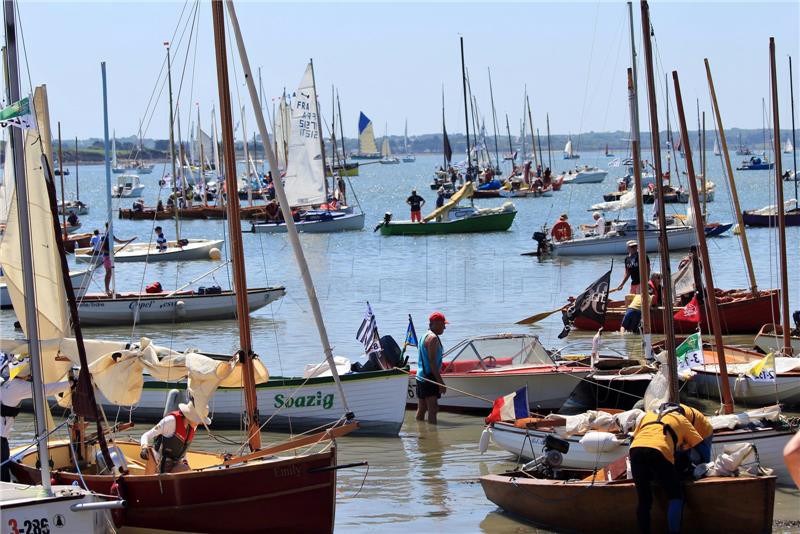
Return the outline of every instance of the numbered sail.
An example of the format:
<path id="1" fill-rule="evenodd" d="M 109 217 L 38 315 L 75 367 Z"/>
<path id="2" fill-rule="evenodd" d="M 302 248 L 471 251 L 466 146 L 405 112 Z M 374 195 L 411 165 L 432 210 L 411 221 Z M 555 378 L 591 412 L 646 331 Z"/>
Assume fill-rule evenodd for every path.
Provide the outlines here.
<path id="1" fill-rule="evenodd" d="M 312 68 L 309 64 L 291 102 L 291 130 L 289 139 L 288 162 L 285 178 L 285 188 L 288 201 L 291 207 L 300 206 L 319 205 L 326 201 L 325 197 L 323 160 L 321 152 L 319 123 L 316 111 L 316 95 L 313 83 Z"/>
<path id="2" fill-rule="evenodd" d="M 363 155 L 374 155 L 378 153 L 378 151 L 375 139 L 373 125 L 372 121 L 361 111 L 359 119 L 359 152 Z"/>

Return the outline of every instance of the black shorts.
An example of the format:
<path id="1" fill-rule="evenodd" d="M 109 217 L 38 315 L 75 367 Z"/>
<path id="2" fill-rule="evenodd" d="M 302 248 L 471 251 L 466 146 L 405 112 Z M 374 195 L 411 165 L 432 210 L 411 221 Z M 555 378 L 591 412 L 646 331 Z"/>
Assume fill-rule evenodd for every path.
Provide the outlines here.
<path id="1" fill-rule="evenodd" d="M 437 399 L 441 398 L 440 390 L 438 385 L 427 381 L 416 380 L 416 394 L 418 399 L 422 399 L 430 397 L 436 397 Z"/>

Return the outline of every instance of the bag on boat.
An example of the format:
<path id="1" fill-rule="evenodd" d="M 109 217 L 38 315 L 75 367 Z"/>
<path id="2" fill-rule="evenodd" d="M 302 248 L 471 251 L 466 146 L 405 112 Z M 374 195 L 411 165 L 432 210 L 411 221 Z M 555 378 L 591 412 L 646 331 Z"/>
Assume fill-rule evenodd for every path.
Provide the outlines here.
<path id="1" fill-rule="evenodd" d="M 727 477 L 738 476 L 740 466 L 754 453 L 755 448 L 752 443 L 737 443 L 724 446 L 723 453 L 717 456 L 713 462 L 698 465 L 695 469 L 695 478 L 701 478 L 707 476 L 714 476 Z"/>
<path id="2" fill-rule="evenodd" d="M 666 374 L 667 370 L 666 361 L 666 352 L 661 352 L 654 357 L 661 364 L 658 371 L 654 376 L 644 395 L 644 411 L 656 411 L 665 402 L 667 402 L 669 393 L 669 382 Z"/>
<path id="3" fill-rule="evenodd" d="M 610 452 L 616 449 L 625 442 L 617 440 L 613 433 L 593 431 L 586 433 L 579 441 L 587 453 L 594 454 Z"/>
<path id="4" fill-rule="evenodd" d="M 640 419 L 644 416 L 645 412 L 639 409 L 633 409 L 614 415 L 613 418 L 615 423 L 620 432 L 625 433 L 632 432 L 638 425 Z"/>
<path id="5" fill-rule="evenodd" d="M 161 293 L 163 291 L 162 286 L 159 281 L 156 281 L 149 284 L 146 287 L 146 293 L 151 294 Z"/>

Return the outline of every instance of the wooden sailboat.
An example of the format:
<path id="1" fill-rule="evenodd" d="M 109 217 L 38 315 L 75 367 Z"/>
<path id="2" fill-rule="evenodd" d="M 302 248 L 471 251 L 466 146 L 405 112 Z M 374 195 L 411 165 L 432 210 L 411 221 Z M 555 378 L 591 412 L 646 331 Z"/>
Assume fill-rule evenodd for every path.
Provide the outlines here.
<path id="1" fill-rule="evenodd" d="M 373 124 L 371 120 L 362 112 L 360 112 L 358 125 L 359 137 L 359 150 L 355 153 L 350 155 L 352 160 L 374 160 L 381 159 L 382 156 L 377 147 L 375 139 Z"/>
<path id="2" fill-rule="evenodd" d="M 389 142 L 388 135 L 388 126 L 387 124 L 381 147 L 381 155 L 380 164 L 400 164 L 400 159 L 392 155 L 391 147 Z"/>

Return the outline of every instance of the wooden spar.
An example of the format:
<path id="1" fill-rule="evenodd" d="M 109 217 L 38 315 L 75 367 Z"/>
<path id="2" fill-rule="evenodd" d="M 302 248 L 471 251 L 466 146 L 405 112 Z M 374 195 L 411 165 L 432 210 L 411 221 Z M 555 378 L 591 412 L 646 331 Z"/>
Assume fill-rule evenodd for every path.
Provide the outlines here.
<path id="1" fill-rule="evenodd" d="M 529 126 L 531 133 L 532 138 L 531 141 L 533 152 L 534 158 L 534 162 L 537 169 L 539 165 L 539 158 L 537 152 L 535 140 L 536 139 L 533 124 L 532 114 L 527 93 L 526 94 L 526 101 L 528 120 Z M 534 169 L 535 174 L 536 169 Z"/>
<path id="2" fill-rule="evenodd" d="M 255 105 L 258 97 L 252 78 L 252 72 L 232 0 L 225 0 L 227 7 L 248 90 L 251 100 L 254 104 L 255 116 L 260 135 L 264 141 L 266 155 L 269 161 L 271 173 L 277 178 L 274 182 L 280 208 L 287 226 L 287 232 L 309 300 L 322 346 L 345 411 L 345 416 L 348 421 L 352 420 L 355 416 L 351 411 L 335 365 L 331 348 L 316 292 L 292 216 L 291 211 L 279 173 L 276 157 L 269 143 L 269 136 L 263 114 L 259 106 Z M 222 1 L 213 2 L 215 9 L 220 9 L 219 18 L 222 19 Z M 222 59 L 224 60 L 225 44 L 221 44 Z M 224 30 L 223 24 L 220 20 L 220 27 Z M 236 231 L 240 233 L 240 227 Z"/>
<path id="3" fill-rule="evenodd" d="M 546 116 L 547 139 L 548 155 L 548 167 L 552 172 L 551 149 L 550 125 L 549 120 L 549 113 L 547 113 Z"/>
<path id="4" fill-rule="evenodd" d="M 347 175 L 343 172 L 346 170 L 347 161 L 346 163 L 346 154 L 345 141 L 343 129 L 343 122 L 341 112 L 341 108 L 338 90 L 336 92 L 336 99 L 337 107 L 339 118 L 340 140 L 342 151 L 342 166 L 341 164 L 342 171 L 340 171 L 340 175 L 342 174 Z M 346 198 L 342 200 L 344 200 L 346 204 Z"/>
<path id="5" fill-rule="evenodd" d="M 498 127 L 496 114 L 496 110 L 493 97 L 493 88 L 492 83 L 491 72 L 490 67 L 487 67 L 489 81 L 490 97 L 492 109 L 493 124 L 494 140 L 496 160 L 496 164 L 498 171 L 500 168 L 499 152 L 498 141 L 497 137 L 498 135 Z"/>
<path id="6" fill-rule="evenodd" d="M 104 136 L 104 168 L 106 191 L 106 230 L 104 239 L 108 248 L 109 257 L 111 269 L 111 282 L 110 287 L 112 294 L 112 298 L 116 299 L 116 282 L 114 265 L 115 247 L 111 192 L 111 163 L 109 157 L 108 113 L 107 83 L 106 68 L 105 62 L 101 62 L 101 69 L 103 100 Z"/>
<path id="7" fill-rule="evenodd" d="M 463 93 L 466 128 L 466 139 L 468 164 L 467 171 L 467 180 L 472 179 L 472 167 L 470 145 L 469 122 L 469 112 L 468 110 L 466 72 L 465 66 L 464 51 L 463 37 L 460 37 L 461 60 Z"/>
<path id="8" fill-rule="evenodd" d="M 515 160 L 513 148 L 512 144 L 512 140 L 510 130 L 508 115 L 506 113 L 505 117 L 506 119 L 507 135 L 509 147 L 509 155 L 512 159 L 512 175 L 513 173 L 513 169 Z"/>
<path id="9" fill-rule="evenodd" d="M 702 215 L 704 225 L 706 221 L 707 209 L 707 168 L 706 143 L 705 112 L 704 110 L 702 113 L 701 140 L 701 170 L 703 178 L 702 180 L 703 190 L 703 211 Z"/>
<path id="10" fill-rule="evenodd" d="M 631 123 L 631 150 L 633 162 L 636 205 L 637 234 L 640 281 L 642 305 L 643 345 L 645 359 L 652 359 L 651 328 L 651 315 L 649 289 L 649 266 L 647 261 L 645 235 L 644 231 L 645 225 L 642 194 L 640 136 L 638 110 L 638 102 L 632 68 L 627 70 L 628 78 L 628 89 Z"/>
<path id="11" fill-rule="evenodd" d="M 693 164 L 689 134 L 686 122 L 677 70 L 672 72 L 676 102 L 681 131 L 681 139 L 684 150 L 691 196 L 692 207 L 695 215 L 695 228 L 702 261 L 702 270 L 706 286 L 705 303 L 710 311 L 712 327 L 715 341 L 719 370 L 724 413 L 729 414 L 733 412 L 733 401 L 730 389 L 720 320 L 711 265 L 705 236 L 704 225 L 701 217 L 699 197 L 696 177 Z"/>
<path id="12" fill-rule="evenodd" d="M 164 45 L 166 49 L 167 59 L 167 64 L 169 103 L 169 139 L 170 147 L 171 173 L 173 189 L 178 184 L 177 179 L 177 172 L 175 160 L 174 131 L 174 115 L 171 73 L 170 42 L 165 42 Z M 176 242 L 180 240 L 180 224 L 179 211 L 177 203 L 177 196 L 176 194 L 174 210 L 175 216 Z"/>
<path id="13" fill-rule="evenodd" d="M 729 188 L 740 234 L 741 243 L 750 282 L 750 289 L 754 297 L 758 295 L 758 291 L 755 274 L 751 258 L 742 211 L 740 206 L 726 138 L 710 68 L 709 60 L 706 57 L 704 60 L 708 83 L 710 91 L 712 104 L 715 116 L 717 130 L 724 159 Z"/>
<path id="14" fill-rule="evenodd" d="M 65 202 L 65 187 L 62 150 L 61 127 L 60 120 L 57 124 L 58 128 L 58 150 L 59 170 L 61 190 L 62 217 L 63 233 L 63 239 L 66 240 L 68 232 L 66 225 L 67 225 L 67 218 L 66 214 L 67 212 Z M 55 211 L 56 215 L 59 211 Z"/>
<path id="15" fill-rule="evenodd" d="M 796 131 L 795 124 L 794 97 L 793 86 L 792 58 L 789 55 L 789 71 L 790 93 L 792 127 L 792 142 L 793 148 L 792 152 L 793 158 L 794 183 L 795 195 L 795 199 L 800 199 L 798 195 L 798 185 L 797 162 L 797 147 L 795 135 Z"/>
<path id="16" fill-rule="evenodd" d="M 774 139 L 773 144 L 775 159 L 776 198 L 778 213 L 778 234 L 779 240 L 778 244 L 781 274 L 781 312 L 783 331 L 783 347 L 782 352 L 787 356 L 791 356 L 793 351 L 791 344 L 791 335 L 789 319 L 789 294 L 787 264 L 787 248 L 785 222 L 785 213 L 782 168 L 781 143 L 780 137 L 779 108 L 775 53 L 775 39 L 771 36 L 769 46 L 771 87 Z"/>
<path id="17" fill-rule="evenodd" d="M 224 155 L 224 173 L 228 195 L 227 211 L 231 249 L 231 256 L 236 294 L 240 345 L 240 359 L 243 365 L 243 375 L 246 409 L 245 422 L 249 436 L 248 440 L 251 451 L 261 449 L 261 442 L 254 372 L 252 360 L 254 355 L 252 351 L 246 279 L 244 261 L 237 182 L 235 152 L 225 38 L 225 28 L 224 7 L 221 1 L 213 1 L 212 10 L 221 124 Z"/>
<path id="18" fill-rule="evenodd" d="M 652 57 L 651 30 L 649 16 L 649 6 L 647 0 L 641 2 L 642 32 L 644 45 L 652 146 L 656 180 L 659 230 L 660 255 L 662 272 L 662 277 L 665 282 L 662 287 L 663 295 L 664 314 L 663 319 L 667 355 L 669 386 L 669 402 L 679 402 L 679 396 L 673 321 L 673 299 L 671 283 L 672 278 L 669 257 L 669 249 L 666 228 L 664 193 L 660 143 L 654 73 Z"/>

